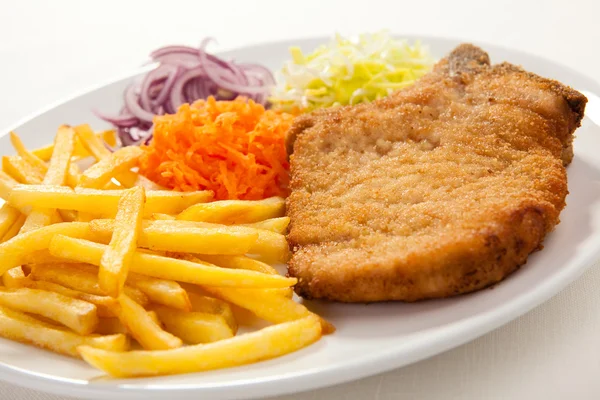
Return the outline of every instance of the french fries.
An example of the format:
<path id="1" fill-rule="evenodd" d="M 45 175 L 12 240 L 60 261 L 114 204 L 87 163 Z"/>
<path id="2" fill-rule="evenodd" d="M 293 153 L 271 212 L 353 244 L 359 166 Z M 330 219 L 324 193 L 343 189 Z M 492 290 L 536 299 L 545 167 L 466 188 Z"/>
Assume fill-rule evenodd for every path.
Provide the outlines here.
<path id="1" fill-rule="evenodd" d="M 78 350 L 85 361 L 115 377 L 129 377 L 161 375 L 196 372 L 236 366 L 276 357 L 295 351 L 312 343 L 319 339 L 321 335 L 321 327 L 317 317 L 310 316 L 294 321 L 268 327 L 258 331 L 211 343 L 185 347 L 173 350 L 157 351 L 134 351 L 122 353 L 101 350 L 88 346 L 81 346 Z"/>
<path id="2" fill-rule="evenodd" d="M 175 252 L 184 252 L 210 254 L 243 254 L 254 248 L 260 233 L 250 228 L 222 226 L 191 226 L 187 224 L 180 224 L 176 221 L 144 221 L 139 235 L 138 246 L 154 250 L 159 250 Z M 90 223 L 91 230 L 100 237 L 105 237 L 110 235 L 115 224 L 114 220 L 95 220 Z"/>
<path id="3" fill-rule="evenodd" d="M 58 293 L 71 298 L 82 300 L 95 305 L 97 309 L 97 313 L 98 317 L 111 317 L 115 316 L 114 309 L 116 305 L 116 300 L 108 296 L 102 296 L 86 293 L 76 290 L 48 281 L 38 281 L 25 277 L 22 273 L 21 268 L 13 268 L 5 273 L 3 276 L 4 285 L 8 288 L 17 288 L 21 287 Z M 20 276 L 17 274 L 21 272 Z"/>
<path id="4" fill-rule="evenodd" d="M 200 260 L 214 264 L 223 267 L 227 268 L 251 270 L 254 271 L 269 274 L 276 275 L 278 274 L 277 270 L 270 265 L 252 258 L 244 256 L 235 256 L 219 255 L 215 256 L 209 255 L 196 255 L 188 260 L 197 262 Z M 292 288 L 284 288 L 280 289 L 271 289 L 281 291 L 281 295 L 285 297 L 292 298 L 293 294 Z"/>
<path id="5" fill-rule="evenodd" d="M 4 287 L 0 286 L 0 336 L 76 357 L 82 357 L 91 364 L 115 376 L 125 377 L 193 372 L 240 365 L 285 354 L 308 345 L 334 330 L 333 326 L 290 298 L 296 279 L 280 276 L 270 263 L 288 261 L 289 250 L 285 236 L 290 219 L 284 216 L 285 200 L 277 197 L 254 201 L 214 201 L 211 191 L 177 192 L 167 190 L 137 173 L 137 163 L 145 151 L 138 147 L 108 148 L 116 145 L 116 133 L 95 133 L 88 124 L 74 127 L 60 126 L 53 145 L 29 151 L 15 132 L 9 136 L 17 155 L 4 156 L 0 173 L 0 195 L 6 202 L 0 209 L 0 273 Z M 269 323 L 275 325 L 237 336 L 239 324 L 254 329 Z M 129 352 L 129 338 L 135 339 L 144 350 Z M 76 161 L 90 156 L 91 166 L 81 169 Z"/>
<path id="6" fill-rule="evenodd" d="M 80 357 L 79 353 L 77 349 L 84 345 L 88 348 L 101 348 L 109 351 L 120 352 L 126 351 L 130 345 L 126 336 L 121 334 L 106 336 L 80 335 L 43 322 L 18 311 L 12 310 L 6 307 L 0 306 L 0 336 L 20 342 L 27 343 L 59 353 L 75 357 Z"/>
<path id="7" fill-rule="evenodd" d="M 236 270 L 221 268 L 208 263 L 201 262 L 197 263 L 150 254 L 137 251 L 134 254 L 130 271 L 162 279 L 168 279 L 191 283 L 213 286 L 224 286 L 266 288 L 277 288 L 293 286 L 296 282 L 296 278 L 288 278 L 277 275 L 270 275 L 244 270 Z M 89 264 L 98 265 L 103 252 L 107 246 L 85 240 L 77 239 L 57 234 L 52 240 L 49 247 L 50 253 L 55 256 L 75 260 Z"/>
<path id="8" fill-rule="evenodd" d="M 145 190 L 139 186 L 126 191 L 119 201 L 118 210 L 116 215 L 112 237 L 108 246 L 104 252 L 100 261 L 99 275 L 98 276 L 100 287 L 109 295 L 113 297 L 118 297 L 122 291 L 136 247 L 139 233 L 141 226 L 143 209 L 145 201 Z"/>
<path id="9" fill-rule="evenodd" d="M 45 176 L 49 166 L 43 161 L 50 161 L 51 155 L 45 160 L 44 160 L 32 152 L 28 151 L 16 133 L 12 132 L 10 134 L 11 143 L 17 152 L 17 153 L 24 161 L 28 163 L 30 169 L 34 171 L 36 175 Z M 66 179 L 69 186 L 73 187 L 77 185 L 79 180 L 80 170 L 76 164 L 70 163 Z M 75 154 L 78 142 L 75 142 L 75 146 L 73 152 Z M 52 145 L 52 149 L 54 149 L 54 145 Z"/>
<path id="10" fill-rule="evenodd" d="M 22 233 L 41 228 L 55 223 L 62 222 L 60 215 L 56 210 L 50 210 L 42 209 L 36 210 L 34 209 L 26 218 L 19 232 Z"/>
<path id="11" fill-rule="evenodd" d="M 98 284 L 97 274 L 84 269 L 82 265 L 72 264 L 37 264 L 32 266 L 30 275 L 31 279 L 35 280 L 51 282 L 72 289 L 86 293 L 99 296 L 104 296 L 105 294 Z M 141 290 L 126 285 L 122 291 L 132 298 L 137 302 L 145 306 L 150 302 L 148 298 Z"/>
<path id="12" fill-rule="evenodd" d="M 100 142 L 101 145 L 103 140 L 107 145 L 111 147 L 116 147 L 117 143 L 116 131 L 112 130 L 107 130 L 96 134 Z M 49 144 L 49 145 L 39 148 L 33 150 L 30 152 L 39 158 L 44 161 L 49 161 L 54 151 L 54 144 Z M 75 143 L 73 154 L 73 156 L 80 159 L 83 158 L 88 157 L 91 155 L 86 148 L 82 145 L 81 140 L 77 136 Z M 73 128 L 77 131 L 80 128 L 78 127 Z"/>
<path id="13" fill-rule="evenodd" d="M 17 220 L 21 215 L 19 211 L 13 207 L 6 203 L 0 208 L 0 239 L 8 232 L 11 227 Z"/>
<path id="14" fill-rule="evenodd" d="M 277 270 L 270 265 L 260 261 L 244 256 L 213 255 L 196 255 L 188 261 L 194 261 L 201 260 L 221 267 L 228 268 L 250 270 L 267 274 L 277 275 L 278 274 Z"/>
<path id="15" fill-rule="evenodd" d="M 55 139 L 55 148 L 53 153 L 47 170 L 42 181 L 42 185 L 65 185 L 71 157 L 73 151 L 75 134 L 71 128 L 66 126 L 60 126 Z M 27 218 L 20 232 L 25 232 L 40 228 L 62 220 L 56 209 L 46 208 L 34 209 Z"/>
<path id="16" fill-rule="evenodd" d="M 94 188 L 99 189 L 103 187 L 113 178 L 128 171 L 133 167 L 137 165 L 137 161 L 144 152 L 138 147 L 131 146 L 122 148 L 104 158 L 86 170 L 82 175 L 80 179 L 80 186 L 90 188 Z"/>
<path id="17" fill-rule="evenodd" d="M 54 150 L 51 159 L 50 158 L 48 169 L 44 176 L 42 183 L 45 185 L 65 185 L 74 145 L 75 133 L 72 128 L 64 125 L 58 128 L 54 144 Z"/>
<path id="18" fill-rule="evenodd" d="M 243 289 L 208 287 L 204 286 L 203 289 L 214 296 L 220 298 L 240 307 L 248 310 L 257 316 L 269 322 L 278 323 L 296 320 L 313 314 L 305 307 L 301 304 L 295 302 L 291 299 L 284 297 L 272 292 Z M 328 334 L 336 330 L 330 323 L 319 317 L 320 322 L 323 328 L 323 333 Z"/>
<path id="19" fill-rule="evenodd" d="M 2 170 L 9 176 L 20 183 L 27 184 L 40 184 L 44 177 L 44 173 L 41 172 L 32 167 L 28 162 L 18 155 L 11 156 L 4 156 L 2 159 Z"/>
<path id="20" fill-rule="evenodd" d="M 159 306 L 154 308 L 160 320 L 165 326 L 165 330 L 180 338 L 187 343 L 191 344 L 208 343 L 233 337 L 234 333 L 224 317 L 217 314 L 194 312 L 186 312 L 162 306 Z"/>
<path id="21" fill-rule="evenodd" d="M 28 151 L 23 143 L 19 137 L 15 132 L 10 132 L 10 140 L 12 145 L 17 152 L 17 154 L 27 162 L 28 162 L 33 169 L 35 169 L 40 176 L 45 176 L 48 169 L 48 165 L 41 159 L 32 153 Z"/>
<path id="22" fill-rule="evenodd" d="M 234 334 L 238 331 L 238 325 L 233 314 L 231 306 L 226 302 L 216 298 L 202 295 L 192 292 L 188 293 L 191 304 L 192 311 L 202 313 L 214 314 L 222 317 L 229 326 Z"/>
<path id="23" fill-rule="evenodd" d="M 139 246 L 155 250 L 204 254 L 236 255 L 248 253 L 256 254 L 266 261 L 273 262 L 285 262 L 289 256 L 289 248 L 285 237 L 281 234 L 266 230 L 239 226 L 228 226 L 209 223 L 185 221 L 156 220 L 154 221 L 144 221 L 138 242 Z M 91 229 L 100 237 L 106 238 L 113 229 L 114 222 L 110 220 L 96 220 L 91 222 Z"/>
<path id="24" fill-rule="evenodd" d="M 76 299 L 57 293 L 49 291 L 28 288 L 10 289 L 0 288 L 0 305 L 5 306 L 18 311 L 41 315 L 41 316 L 60 323 L 70 328 L 74 331 L 82 335 L 90 334 L 95 330 L 98 323 L 98 317 L 96 311 L 96 306 L 85 301 Z"/>
<path id="25" fill-rule="evenodd" d="M 3 171 L 0 171 L 0 198 L 5 199 L 3 200 L 8 200 L 11 192 L 15 185 L 17 185 L 19 182 L 9 175 Z"/>
<path id="26" fill-rule="evenodd" d="M 92 235 L 88 223 L 72 222 L 68 223 L 58 223 L 32 231 L 20 234 L 5 242 L 0 244 L 0 275 L 12 268 L 16 267 L 25 263 L 28 255 L 38 250 L 48 249 L 51 240 L 55 235 L 63 234 L 75 237 L 92 239 Z"/>
<path id="27" fill-rule="evenodd" d="M 25 215 L 20 215 L 17 219 L 6 232 L 2 238 L 1 237 L 0 242 L 4 243 L 13 238 L 19 233 L 24 223 L 25 223 L 26 217 Z M 0 260 L 2 258 L 1 254 L 0 256 Z"/>
<path id="28" fill-rule="evenodd" d="M 24 283 L 27 279 L 21 267 L 16 267 L 9 270 L 2 275 L 2 281 L 3 285 L 7 288 L 16 288 L 25 287 Z"/>
<path id="29" fill-rule="evenodd" d="M 217 201 L 203 204 L 198 204 L 191 206 L 179 214 L 177 219 L 184 220 L 229 224 L 251 223 L 271 218 L 282 217 L 285 211 L 285 199 L 278 197 L 272 197 L 267 199 L 254 201 L 230 200 Z"/>
<path id="30" fill-rule="evenodd" d="M 103 335 L 122 334 L 128 334 L 130 333 L 126 327 L 121 322 L 118 318 L 114 317 L 109 317 L 107 318 L 102 318 L 99 323 L 97 329 L 95 333 Z M 155 311 L 148 311 L 147 314 L 157 325 L 162 325 Z"/>
<path id="31" fill-rule="evenodd" d="M 109 217 L 113 217 L 116 213 L 119 200 L 123 194 L 124 190 L 104 190 L 81 188 L 72 189 L 64 186 L 16 185 L 13 189 L 9 198 L 9 203 L 15 207 L 26 206 L 53 208 L 79 211 Z M 160 213 L 175 214 L 192 204 L 212 200 L 212 192 L 203 191 L 182 193 L 169 191 L 149 191 L 146 196 L 146 203 L 144 209 L 145 214 Z"/>
<path id="32" fill-rule="evenodd" d="M 245 226 L 258 229 L 262 229 L 271 231 L 277 233 L 282 234 L 286 234 L 287 230 L 290 220 L 290 218 L 286 216 L 287 217 L 280 217 L 268 219 L 261 221 L 246 224 L 242 224 L 242 226 Z"/>
<path id="33" fill-rule="evenodd" d="M 165 190 L 165 188 L 155 183 L 142 175 L 140 175 L 131 171 L 126 171 L 116 176 L 117 181 L 123 186 L 127 188 L 137 186 L 142 187 L 147 190 Z"/>
<path id="34" fill-rule="evenodd" d="M 118 299 L 119 305 L 117 313 L 118 318 L 132 335 L 145 349 L 153 350 L 172 349 L 182 346 L 182 340 L 163 330 L 149 314 L 137 303 L 125 294 L 121 294 Z"/>
<path id="35" fill-rule="evenodd" d="M 79 141 L 88 153 L 98 160 L 98 161 L 106 157 L 110 156 L 110 152 L 104 145 L 88 124 L 84 124 L 75 127 L 74 130 L 76 134 Z"/>
<path id="36" fill-rule="evenodd" d="M 127 277 L 127 283 L 143 292 L 148 297 L 151 302 L 168 306 L 178 310 L 191 311 L 192 306 L 187 293 L 176 281 L 160 279 L 134 273 L 130 273 Z"/>

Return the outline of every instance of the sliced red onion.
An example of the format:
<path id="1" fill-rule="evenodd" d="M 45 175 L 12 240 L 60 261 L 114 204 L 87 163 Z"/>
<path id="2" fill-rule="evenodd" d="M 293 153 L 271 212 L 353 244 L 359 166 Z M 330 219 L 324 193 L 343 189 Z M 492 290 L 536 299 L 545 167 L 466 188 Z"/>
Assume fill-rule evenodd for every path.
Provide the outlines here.
<path id="1" fill-rule="evenodd" d="M 151 61 L 159 65 L 145 75 L 142 80 L 134 83 L 127 88 L 124 94 L 125 105 L 118 116 L 110 116 L 95 112 L 98 117 L 114 125 L 117 128 L 122 145 L 134 145 L 148 142 L 152 136 L 152 121 L 154 116 L 175 112 L 180 105 L 213 96 L 218 100 L 232 100 L 240 94 L 266 106 L 269 91 L 275 83 L 273 76 L 267 68 L 257 64 L 238 64 L 232 61 L 226 61 L 206 52 L 205 49 L 212 39 L 205 39 L 199 48 L 184 46 L 169 46 L 158 49 L 150 54 Z"/>
<path id="2" fill-rule="evenodd" d="M 98 117 L 116 126 L 122 127 L 126 127 L 135 126 L 140 121 L 135 116 L 122 114 L 117 116 L 108 116 L 98 111 L 94 110 L 94 114 Z"/>
<path id="3" fill-rule="evenodd" d="M 139 96 L 136 92 L 136 88 L 134 85 L 130 85 L 126 90 L 124 96 L 125 105 L 131 114 L 137 117 L 142 122 L 152 123 L 154 116 L 152 112 L 144 110 L 139 103 Z"/>

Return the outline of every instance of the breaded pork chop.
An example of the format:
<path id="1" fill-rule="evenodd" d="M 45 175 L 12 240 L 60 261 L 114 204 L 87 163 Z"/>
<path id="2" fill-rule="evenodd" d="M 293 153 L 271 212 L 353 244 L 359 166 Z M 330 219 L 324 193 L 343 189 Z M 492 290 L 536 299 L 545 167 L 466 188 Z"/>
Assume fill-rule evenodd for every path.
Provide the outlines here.
<path id="1" fill-rule="evenodd" d="M 568 192 L 565 167 L 573 157 L 572 143 L 574 130 L 580 125 L 587 99 L 583 95 L 557 82 L 539 77 L 507 63 L 490 66 L 488 55 L 476 46 L 463 44 L 435 66 L 433 70 L 414 85 L 373 103 L 323 110 L 298 118 L 290 131 L 292 191 L 287 203 L 291 226 L 288 238 L 293 251 L 288 274 L 298 278 L 297 293 L 305 297 L 347 302 L 408 301 L 451 296 L 480 289 L 499 281 L 525 263 L 529 254 L 540 247 L 545 236 L 558 222 Z"/>

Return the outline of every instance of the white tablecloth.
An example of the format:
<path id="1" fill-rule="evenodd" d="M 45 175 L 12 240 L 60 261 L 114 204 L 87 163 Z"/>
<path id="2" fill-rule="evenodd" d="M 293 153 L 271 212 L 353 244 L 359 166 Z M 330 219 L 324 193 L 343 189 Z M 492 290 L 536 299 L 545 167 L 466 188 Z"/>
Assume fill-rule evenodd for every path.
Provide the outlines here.
<path id="1" fill-rule="evenodd" d="M 167 44 L 179 43 L 196 44 L 205 36 L 217 37 L 221 49 L 267 41 L 331 34 L 335 31 L 350 34 L 387 28 L 398 33 L 449 36 L 493 43 L 537 54 L 564 64 L 600 80 L 600 28 L 597 23 L 600 13 L 600 2 L 593 0 L 532 1 L 520 0 L 486 2 L 477 0 L 431 1 L 319 0 L 281 1 L 159 1 L 83 1 L 5 0 L 0 3 L 0 129 L 7 128 L 28 115 L 75 92 L 124 74 L 136 68 L 152 49 Z M 286 400 L 310 400 L 327 398 L 331 400 L 394 399 L 536 399 L 557 400 L 567 398 L 582 400 L 600 399 L 600 268 L 592 267 L 583 277 L 545 304 L 519 319 L 471 343 L 417 364 L 381 375 L 328 389 L 281 397 Z M 0 382 L 0 400 L 66 400 Z"/>

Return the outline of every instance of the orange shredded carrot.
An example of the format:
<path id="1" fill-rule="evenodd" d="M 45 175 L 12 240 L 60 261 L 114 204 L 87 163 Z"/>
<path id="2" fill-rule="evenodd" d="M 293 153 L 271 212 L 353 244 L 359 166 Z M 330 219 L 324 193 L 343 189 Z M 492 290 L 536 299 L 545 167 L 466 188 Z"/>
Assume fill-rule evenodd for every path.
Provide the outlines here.
<path id="1" fill-rule="evenodd" d="M 263 106 L 245 98 L 238 98 L 232 101 L 217 101 L 211 96 L 208 100 L 199 100 L 191 105 L 187 104 L 181 105 L 176 114 L 159 116 L 154 118 L 154 136 L 149 146 L 142 146 L 144 153 L 140 160 L 140 173 L 159 184 L 179 191 L 213 190 L 216 199 L 242 199 L 251 200 L 288 195 L 289 165 L 285 148 L 285 135 L 294 117 L 290 114 L 266 110 Z"/>

